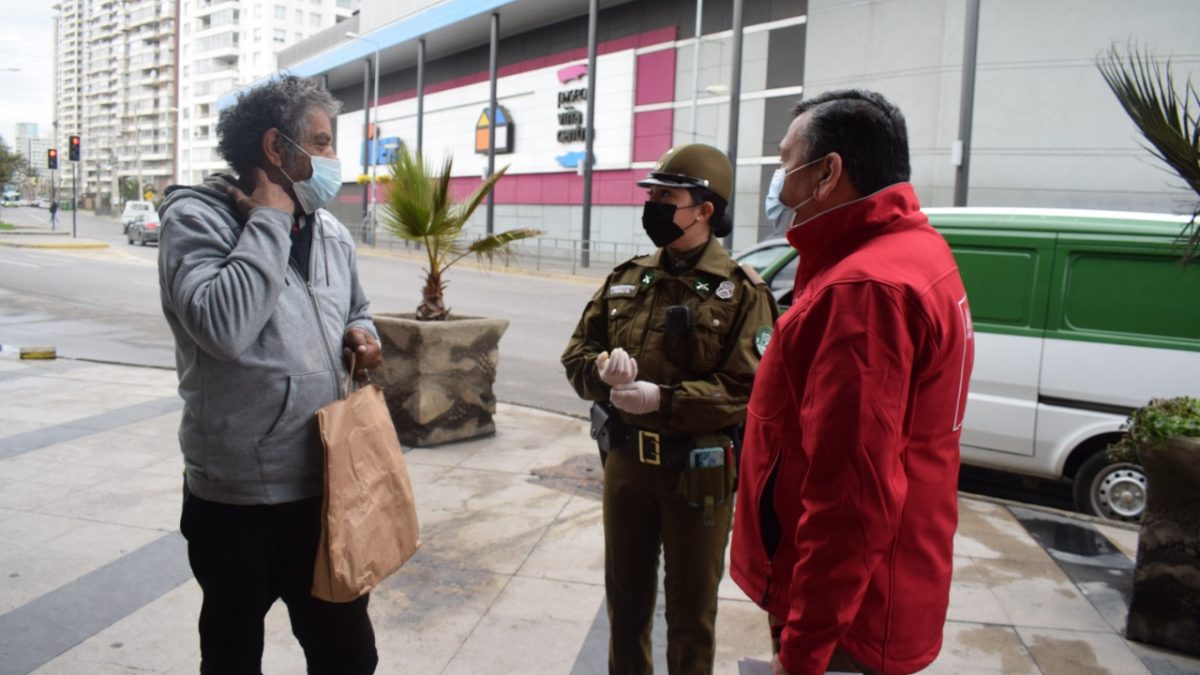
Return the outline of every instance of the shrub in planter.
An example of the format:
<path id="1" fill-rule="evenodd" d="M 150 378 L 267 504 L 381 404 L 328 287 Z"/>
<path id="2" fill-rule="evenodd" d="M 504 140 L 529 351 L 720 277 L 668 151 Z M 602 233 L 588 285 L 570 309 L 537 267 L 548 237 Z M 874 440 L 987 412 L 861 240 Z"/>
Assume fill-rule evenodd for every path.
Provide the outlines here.
<path id="1" fill-rule="evenodd" d="M 1126 635 L 1132 639 L 1200 656 L 1200 398 L 1155 399 L 1131 415 L 1124 438 L 1110 449 L 1110 458 L 1119 461 L 1136 461 L 1144 467 L 1148 482 L 1147 508 L 1141 524 Z"/>
<path id="2" fill-rule="evenodd" d="M 445 271 L 468 254 L 491 261 L 496 254 L 510 255 L 512 242 L 542 234 L 536 229 L 519 229 L 483 236 L 465 245 L 463 227 L 508 167 L 485 179 L 480 187 L 463 202 L 452 199 L 449 189 L 452 161 L 447 157 L 438 173 L 432 173 L 421 157 L 402 147 L 392 162 L 383 222 L 396 237 L 422 245 L 428 258 L 420 302 L 413 314 L 380 314 L 376 317 L 386 361 L 378 375 L 401 441 L 409 445 L 432 445 L 494 433 L 495 398 L 493 388 L 499 356 L 498 343 L 508 324 L 507 320 L 451 315 L 444 301 Z"/>

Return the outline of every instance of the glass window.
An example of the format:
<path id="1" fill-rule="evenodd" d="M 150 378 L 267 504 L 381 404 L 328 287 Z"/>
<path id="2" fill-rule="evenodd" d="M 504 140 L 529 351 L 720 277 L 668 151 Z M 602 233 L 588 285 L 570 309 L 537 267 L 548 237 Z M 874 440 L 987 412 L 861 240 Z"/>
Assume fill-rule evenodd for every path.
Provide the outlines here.
<path id="1" fill-rule="evenodd" d="M 284 44 L 286 41 L 286 31 L 283 29 L 275 29 L 273 33 L 273 42 L 280 44 Z"/>
<path id="2" fill-rule="evenodd" d="M 275 5 L 274 10 L 274 15 L 276 19 L 286 19 L 286 8 L 282 5 Z"/>
<path id="3" fill-rule="evenodd" d="M 302 23 L 304 18 L 304 14 L 302 10 L 296 9 L 294 13 L 295 20 L 294 18 L 295 23 L 300 24 Z"/>
<path id="4" fill-rule="evenodd" d="M 321 15 L 317 13 L 310 13 L 310 23 L 311 27 L 315 28 L 319 28 L 321 25 Z"/>

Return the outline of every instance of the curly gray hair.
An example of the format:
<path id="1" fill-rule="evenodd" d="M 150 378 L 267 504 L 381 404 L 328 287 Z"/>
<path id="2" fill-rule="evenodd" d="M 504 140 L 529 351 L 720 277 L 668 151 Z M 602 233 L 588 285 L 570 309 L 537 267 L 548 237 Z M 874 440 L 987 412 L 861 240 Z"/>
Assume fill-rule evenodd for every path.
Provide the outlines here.
<path id="1" fill-rule="evenodd" d="M 222 111 L 217 127 L 218 152 L 238 174 L 244 174 L 254 167 L 266 165 L 261 143 L 264 133 L 275 127 L 299 144 L 307 135 L 307 117 L 311 110 L 320 110 L 332 118 L 340 111 L 341 103 L 335 99 L 314 79 L 285 74 L 240 94 L 235 105 Z M 283 144 L 280 151 L 293 158 L 299 151 L 290 144 Z"/>

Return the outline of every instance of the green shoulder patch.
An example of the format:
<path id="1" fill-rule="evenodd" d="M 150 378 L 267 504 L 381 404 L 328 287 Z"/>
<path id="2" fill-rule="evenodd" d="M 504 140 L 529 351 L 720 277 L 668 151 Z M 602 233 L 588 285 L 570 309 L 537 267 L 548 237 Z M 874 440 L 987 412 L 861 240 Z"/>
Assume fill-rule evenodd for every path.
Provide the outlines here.
<path id="1" fill-rule="evenodd" d="M 761 358 L 764 354 L 769 344 L 773 329 L 769 326 L 761 326 L 756 332 L 754 338 L 754 344 L 757 355 Z"/>
<path id="2" fill-rule="evenodd" d="M 640 284 L 642 288 L 648 287 L 654 279 L 656 275 L 656 270 L 652 269 L 646 269 L 640 276 Z"/>

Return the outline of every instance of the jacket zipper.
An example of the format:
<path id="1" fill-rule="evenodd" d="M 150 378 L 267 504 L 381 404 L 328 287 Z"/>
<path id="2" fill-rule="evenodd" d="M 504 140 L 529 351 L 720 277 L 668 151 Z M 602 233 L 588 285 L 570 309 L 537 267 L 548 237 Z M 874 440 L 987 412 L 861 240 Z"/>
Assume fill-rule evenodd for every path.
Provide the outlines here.
<path id="1" fill-rule="evenodd" d="M 331 375 L 334 380 L 335 389 L 338 393 L 339 398 L 344 398 L 349 392 L 342 392 L 342 379 L 339 375 L 336 361 L 333 356 L 333 349 L 324 330 L 320 317 L 319 306 L 317 302 L 311 280 L 316 247 L 312 246 L 310 253 L 309 270 L 309 279 L 304 279 L 300 273 L 297 265 L 289 258 L 289 268 L 295 270 L 297 277 L 303 281 L 308 295 L 318 331 L 321 336 L 327 358 L 329 362 Z M 316 237 L 315 222 L 313 236 Z"/>
<path id="2" fill-rule="evenodd" d="M 760 520 L 756 533 L 765 559 L 766 576 L 764 589 L 758 604 L 765 607 L 769 599 L 773 578 L 773 554 L 768 552 L 764 537 L 762 517 L 764 513 L 762 501 L 767 483 L 771 482 L 781 460 L 782 451 L 778 450 L 770 465 L 768 472 L 758 487 L 757 494 L 760 502 L 759 506 Z M 774 491 L 772 491 L 770 508 L 772 517 L 778 522 L 779 518 L 775 512 L 774 499 Z M 780 536 L 781 540 L 783 535 L 781 526 Z M 776 547 L 777 548 L 781 542 L 777 542 Z"/>

